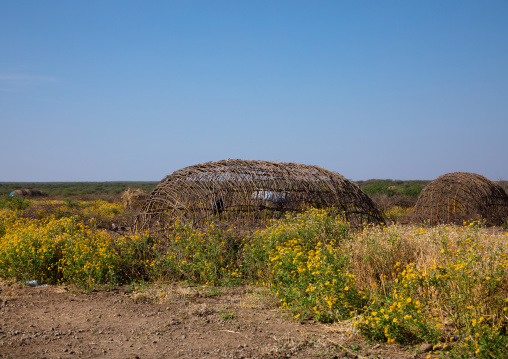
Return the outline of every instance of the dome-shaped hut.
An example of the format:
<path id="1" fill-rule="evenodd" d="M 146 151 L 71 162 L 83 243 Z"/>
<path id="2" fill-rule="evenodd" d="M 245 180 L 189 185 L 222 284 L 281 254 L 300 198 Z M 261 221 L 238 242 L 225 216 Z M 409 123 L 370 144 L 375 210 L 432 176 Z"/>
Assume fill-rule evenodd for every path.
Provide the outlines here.
<path id="1" fill-rule="evenodd" d="M 142 229 L 166 223 L 175 218 L 190 220 L 197 224 L 216 219 L 231 221 L 255 222 L 268 218 L 272 218 L 281 212 L 302 210 L 311 206 L 318 208 L 335 207 L 338 212 L 344 212 L 349 220 L 357 222 L 380 222 L 381 217 L 372 200 L 356 185 L 339 174 L 316 166 L 291 163 L 282 163 L 266 161 L 242 160 L 229 159 L 190 166 L 179 170 L 165 177 L 150 194 L 141 211 L 138 223 Z"/>
<path id="2" fill-rule="evenodd" d="M 500 185 L 478 174 L 461 172 L 456 172 L 443 175 L 428 184 L 422 191 L 415 205 L 413 220 L 418 223 L 424 222 L 429 224 L 450 223 L 460 224 L 482 218 L 489 225 L 500 225 L 508 219 L 508 196 Z"/>
<path id="3" fill-rule="evenodd" d="M 18 198 L 25 197 L 33 197 L 46 196 L 46 192 L 45 194 L 44 192 L 39 190 L 25 189 L 19 189 L 10 193 L 9 196 L 14 197 L 20 197 Z"/>

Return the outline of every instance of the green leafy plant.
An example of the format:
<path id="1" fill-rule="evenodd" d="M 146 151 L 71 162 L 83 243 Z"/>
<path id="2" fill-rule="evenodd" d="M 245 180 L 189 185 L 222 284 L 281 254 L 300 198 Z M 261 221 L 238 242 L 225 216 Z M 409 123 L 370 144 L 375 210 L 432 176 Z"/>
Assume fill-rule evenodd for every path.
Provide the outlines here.
<path id="1" fill-rule="evenodd" d="M 30 202 L 29 201 L 25 199 L 12 196 L 11 196 L 1 199 L 0 200 L 0 208 L 7 208 L 11 210 L 24 210 L 30 206 Z"/>
<path id="2" fill-rule="evenodd" d="M 408 187 L 404 187 L 401 192 L 404 195 L 412 197 L 418 197 L 420 194 L 423 188 L 423 186 L 418 184 L 414 184 Z"/>
<path id="3" fill-rule="evenodd" d="M 229 310 L 225 310 L 220 312 L 220 315 L 223 320 L 234 320 L 236 317 L 236 313 L 233 311 Z"/>

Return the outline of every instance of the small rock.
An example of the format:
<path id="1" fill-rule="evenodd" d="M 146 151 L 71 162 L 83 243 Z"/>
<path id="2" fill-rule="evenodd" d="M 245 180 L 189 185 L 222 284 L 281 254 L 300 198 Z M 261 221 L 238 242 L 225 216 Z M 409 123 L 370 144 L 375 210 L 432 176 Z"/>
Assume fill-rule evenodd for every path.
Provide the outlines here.
<path id="1" fill-rule="evenodd" d="M 422 344 L 421 344 L 420 348 L 420 352 L 423 353 L 427 352 L 431 350 L 432 350 L 433 346 L 433 345 L 428 343 L 424 343 Z"/>

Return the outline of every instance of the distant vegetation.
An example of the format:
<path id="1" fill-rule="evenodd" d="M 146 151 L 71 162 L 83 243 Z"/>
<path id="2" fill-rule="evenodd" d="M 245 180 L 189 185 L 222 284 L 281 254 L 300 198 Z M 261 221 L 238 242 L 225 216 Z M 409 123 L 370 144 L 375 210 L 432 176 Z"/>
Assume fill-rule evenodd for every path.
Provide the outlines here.
<path id="1" fill-rule="evenodd" d="M 50 196 L 69 196 L 92 195 L 117 195 L 129 188 L 133 189 L 138 188 L 147 191 L 152 191 L 159 182 L 133 182 L 126 181 L 122 182 L 0 182 L 0 198 L 8 195 L 15 190 L 22 189 L 40 190 Z"/>
<path id="2" fill-rule="evenodd" d="M 91 195 L 113 195 L 121 193 L 129 188 L 133 189 L 138 188 L 149 192 L 154 189 L 159 182 L 157 181 L 118 181 L 116 182 L 0 182 L 0 197 L 7 195 L 15 190 L 22 189 L 27 189 L 40 190 L 51 196 L 74 196 L 86 194 Z M 419 195 L 421 191 L 431 180 L 407 180 L 375 179 L 371 179 L 363 181 L 355 181 L 364 192 L 370 196 L 378 194 L 385 194 L 389 196 L 400 195 L 415 197 Z M 508 191 L 508 181 L 496 181 L 507 191 Z"/>
<path id="3" fill-rule="evenodd" d="M 508 194 L 508 181 L 499 181 L 496 183 L 499 183 Z"/>
<path id="4" fill-rule="evenodd" d="M 398 194 L 417 198 L 424 186 L 431 181 L 419 180 L 415 180 L 407 181 L 386 179 L 386 180 L 371 179 L 366 181 L 360 181 L 356 182 L 361 188 L 365 193 L 371 196 L 377 194 L 385 194 L 389 196 L 393 196 Z"/>
<path id="5" fill-rule="evenodd" d="M 15 190 L 24 189 L 40 190 L 50 196 L 74 196 L 87 194 L 88 195 L 113 195 L 121 193 L 129 188 L 133 189 L 138 188 L 147 191 L 153 190 L 159 182 L 144 182 L 119 181 L 117 182 L 0 182 L 0 197 L 8 195 Z M 379 194 L 386 194 L 390 196 L 398 194 L 417 197 L 422 188 L 431 181 L 416 180 L 408 181 L 385 179 L 387 180 L 374 179 L 364 181 L 358 181 L 356 182 L 366 194 L 370 195 Z M 508 188 L 508 181 L 504 181 L 504 189 Z"/>

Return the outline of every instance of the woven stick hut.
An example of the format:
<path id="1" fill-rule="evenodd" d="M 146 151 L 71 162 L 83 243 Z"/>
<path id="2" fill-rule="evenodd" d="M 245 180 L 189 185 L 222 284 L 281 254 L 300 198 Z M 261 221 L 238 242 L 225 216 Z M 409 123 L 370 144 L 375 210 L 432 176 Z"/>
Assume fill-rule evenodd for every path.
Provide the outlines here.
<path id="1" fill-rule="evenodd" d="M 489 225 L 500 225 L 508 219 L 508 196 L 500 185 L 478 174 L 461 172 L 456 172 L 443 175 L 428 184 L 422 191 L 415 205 L 413 220 L 420 223 L 424 222 L 429 224 L 450 223 L 460 224 L 482 218 Z"/>
<path id="2" fill-rule="evenodd" d="M 46 192 L 45 194 L 44 192 L 39 190 L 25 189 L 18 189 L 20 190 L 16 190 L 10 193 L 10 196 L 15 197 L 33 197 L 46 196 Z"/>
<path id="3" fill-rule="evenodd" d="M 289 211 L 299 211 L 312 206 L 317 208 L 334 207 L 340 212 L 344 212 L 349 220 L 357 222 L 381 222 L 381 215 L 370 198 L 356 185 L 339 174 L 316 166 L 291 163 L 282 163 L 266 161 L 242 160 L 229 159 L 186 167 L 166 176 L 150 194 L 142 209 L 138 222 L 138 228 L 149 228 L 179 218 L 198 224 L 211 220 L 258 222 L 267 218 L 273 218 L 274 214 Z"/>

